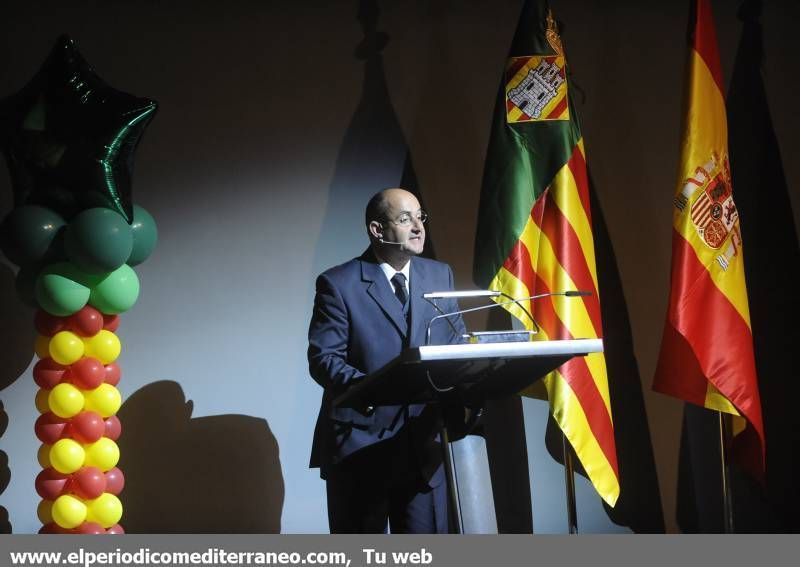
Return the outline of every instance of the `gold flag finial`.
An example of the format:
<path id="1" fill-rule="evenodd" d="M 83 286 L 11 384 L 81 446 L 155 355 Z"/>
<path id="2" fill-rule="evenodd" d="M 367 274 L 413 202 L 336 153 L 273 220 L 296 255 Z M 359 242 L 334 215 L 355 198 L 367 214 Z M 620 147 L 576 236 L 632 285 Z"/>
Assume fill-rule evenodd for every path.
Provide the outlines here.
<path id="1" fill-rule="evenodd" d="M 562 56 L 564 55 L 562 43 L 558 31 L 558 27 L 552 13 L 552 10 L 548 8 L 546 19 L 546 38 L 548 42 L 558 55 Z"/>

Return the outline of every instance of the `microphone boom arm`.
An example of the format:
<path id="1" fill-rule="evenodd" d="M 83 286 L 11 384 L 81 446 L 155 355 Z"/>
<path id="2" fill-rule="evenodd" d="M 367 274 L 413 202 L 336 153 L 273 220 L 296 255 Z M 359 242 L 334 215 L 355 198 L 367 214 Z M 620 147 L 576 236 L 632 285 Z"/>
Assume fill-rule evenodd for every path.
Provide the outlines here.
<path id="1" fill-rule="evenodd" d="M 475 312 L 502 306 L 514 303 L 518 305 L 529 318 L 535 328 L 534 333 L 538 333 L 540 329 L 532 314 L 520 303 L 523 301 L 530 301 L 549 296 L 563 296 L 570 297 L 591 295 L 591 292 L 570 290 L 562 292 L 551 292 L 539 294 L 519 299 L 515 299 L 503 292 L 493 292 L 493 294 L 502 296 L 508 298 L 508 301 L 499 302 L 473 308 L 460 310 L 450 313 L 444 313 L 440 307 L 433 301 L 423 295 L 423 298 L 431 304 L 440 314 L 432 318 L 428 323 L 426 330 L 426 345 L 429 345 L 431 336 L 431 327 L 436 320 L 444 318 L 448 322 L 455 335 L 458 332 L 450 319 L 452 316 Z"/>

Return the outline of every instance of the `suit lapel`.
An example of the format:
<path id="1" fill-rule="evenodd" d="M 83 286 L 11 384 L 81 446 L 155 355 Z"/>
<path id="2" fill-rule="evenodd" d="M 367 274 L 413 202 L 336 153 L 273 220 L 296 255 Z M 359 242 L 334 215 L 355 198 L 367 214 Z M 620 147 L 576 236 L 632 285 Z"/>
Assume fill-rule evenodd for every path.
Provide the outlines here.
<path id="1" fill-rule="evenodd" d="M 384 313 L 392 322 L 402 336 L 405 337 L 408 333 L 406 320 L 400 303 L 394 293 L 385 275 L 370 253 L 365 253 L 360 259 L 362 274 L 362 280 L 367 283 L 366 291 L 379 306 Z"/>
<path id="2" fill-rule="evenodd" d="M 423 297 L 424 292 L 433 291 L 440 291 L 431 289 L 431 283 L 428 276 L 421 263 L 412 258 L 410 270 L 410 319 L 411 333 L 409 342 L 411 346 L 419 346 L 425 344 L 426 336 L 426 323 L 430 318 L 425 315 L 428 310 L 433 309 Z"/>

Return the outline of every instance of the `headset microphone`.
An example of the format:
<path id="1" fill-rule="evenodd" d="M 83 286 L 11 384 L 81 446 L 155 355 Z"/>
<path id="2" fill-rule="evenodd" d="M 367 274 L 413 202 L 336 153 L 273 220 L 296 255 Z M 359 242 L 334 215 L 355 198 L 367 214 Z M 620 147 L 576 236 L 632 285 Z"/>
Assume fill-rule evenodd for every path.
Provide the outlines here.
<path id="1" fill-rule="evenodd" d="M 402 245 L 406 244 L 405 243 L 401 242 L 388 241 L 381 238 L 378 238 L 379 242 L 383 244 Z"/>

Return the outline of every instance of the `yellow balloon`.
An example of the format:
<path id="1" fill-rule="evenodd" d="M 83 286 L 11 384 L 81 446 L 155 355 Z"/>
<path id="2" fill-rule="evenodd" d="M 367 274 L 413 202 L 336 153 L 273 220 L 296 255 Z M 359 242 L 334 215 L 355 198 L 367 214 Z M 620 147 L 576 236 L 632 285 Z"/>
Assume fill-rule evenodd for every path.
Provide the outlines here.
<path id="1" fill-rule="evenodd" d="M 46 413 L 50 411 L 49 400 L 49 395 L 52 390 L 43 389 L 39 389 L 36 394 L 35 399 L 35 405 L 37 410 L 41 413 Z"/>
<path id="2" fill-rule="evenodd" d="M 69 418 L 75 416 L 83 410 L 85 402 L 84 397 L 80 390 L 71 384 L 67 383 L 59 383 L 50 392 L 48 398 L 48 404 L 51 411 L 58 416 L 64 418 Z"/>
<path id="3" fill-rule="evenodd" d="M 49 457 L 52 467 L 63 474 L 70 474 L 76 471 L 82 467 L 86 459 L 86 455 L 83 447 L 73 439 L 65 438 L 57 441 L 52 446 L 49 453 Z"/>
<path id="4" fill-rule="evenodd" d="M 77 527 L 87 519 L 87 506 L 79 499 L 70 495 L 60 495 L 54 502 L 52 506 L 52 517 L 56 524 L 63 528 L 69 529 Z"/>
<path id="5" fill-rule="evenodd" d="M 53 521 L 52 510 L 53 502 L 48 500 L 41 500 L 37 507 L 37 516 L 42 524 L 47 524 Z"/>
<path id="6" fill-rule="evenodd" d="M 117 388 L 109 384 L 103 383 L 98 388 L 84 392 L 85 404 L 86 411 L 93 411 L 101 415 L 104 419 L 116 414 L 121 405 L 121 395 Z"/>
<path id="7" fill-rule="evenodd" d="M 58 363 L 64 365 L 70 365 L 78 361 L 84 354 L 84 344 L 80 337 L 69 331 L 60 331 L 53 336 L 49 343 L 49 351 L 50 357 Z"/>
<path id="8" fill-rule="evenodd" d="M 86 504 L 88 509 L 86 516 L 86 522 L 95 522 L 107 529 L 119 522 L 122 517 L 122 504 L 117 497 L 109 492 L 105 492 L 93 500 L 89 500 Z"/>
<path id="9" fill-rule="evenodd" d="M 118 523 L 122 516 L 123 509 L 120 500 L 114 495 L 110 493 L 104 493 L 97 498 L 87 502 L 88 512 L 86 518 L 87 521 L 96 523 L 106 529 Z"/>
<path id="10" fill-rule="evenodd" d="M 39 335 L 35 341 L 35 354 L 40 358 L 46 358 L 50 356 L 49 349 L 50 337 Z"/>
<path id="11" fill-rule="evenodd" d="M 92 337 L 84 339 L 85 345 L 86 356 L 91 356 L 101 361 L 104 365 L 113 362 L 119 356 L 121 349 L 121 344 L 117 336 L 113 332 L 103 329 Z"/>
<path id="12" fill-rule="evenodd" d="M 97 441 L 90 444 L 83 445 L 85 452 L 85 466 L 94 466 L 105 472 L 115 467 L 119 460 L 120 452 L 116 443 L 112 440 L 106 437 L 102 437 Z"/>
<path id="13" fill-rule="evenodd" d="M 47 468 L 51 467 L 50 456 L 49 454 L 52 447 L 53 446 L 48 444 L 44 444 L 39 447 L 37 454 L 37 460 L 42 468 Z"/>

